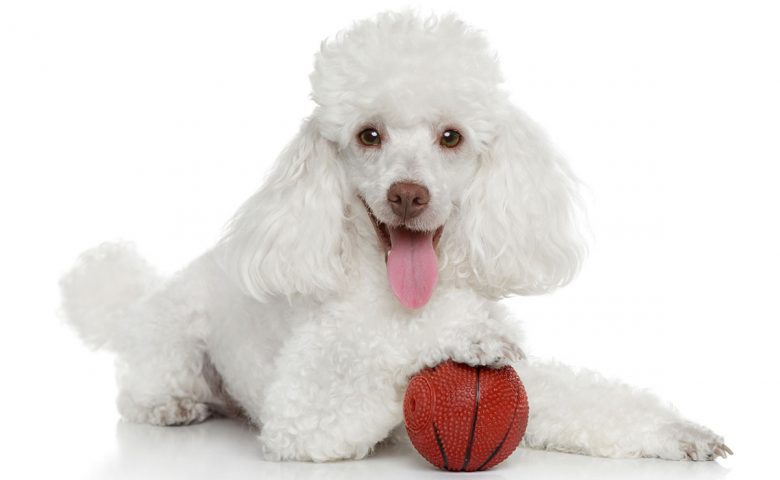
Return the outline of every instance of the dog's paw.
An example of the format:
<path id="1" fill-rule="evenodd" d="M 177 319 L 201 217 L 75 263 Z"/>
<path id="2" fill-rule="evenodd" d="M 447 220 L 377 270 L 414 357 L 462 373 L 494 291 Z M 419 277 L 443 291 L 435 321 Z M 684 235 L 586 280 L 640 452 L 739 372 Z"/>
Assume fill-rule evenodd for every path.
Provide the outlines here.
<path id="1" fill-rule="evenodd" d="M 660 433 L 662 441 L 660 449 L 655 456 L 666 459 L 677 460 L 706 461 L 715 459 L 719 457 L 725 458 L 733 453 L 731 449 L 725 445 L 723 438 L 706 428 L 687 421 L 679 421 L 663 426 Z"/>
<path id="2" fill-rule="evenodd" d="M 466 336 L 446 350 L 449 357 L 456 362 L 463 363 L 473 366 L 503 367 L 526 357 L 517 344 L 509 338 L 496 332 L 487 332 L 470 337 Z"/>
<path id="3" fill-rule="evenodd" d="M 137 423 L 146 423 L 154 425 L 167 426 L 187 425 L 202 422 L 209 418 L 211 414 L 209 407 L 205 404 L 188 399 L 178 399 L 172 398 L 166 402 L 158 405 L 150 406 L 133 405 L 121 408 L 123 417 L 129 421 Z"/>
<path id="4" fill-rule="evenodd" d="M 357 460 L 365 457 L 372 451 L 373 443 L 351 442 L 339 437 L 337 433 L 328 430 L 318 429 L 304 431 L 301 424 L 282 422 L 271 422 L 262 426 L 258 439 L 262 458 L 266 461 L 296 461 L 327 462 L 343 460 Z"/>

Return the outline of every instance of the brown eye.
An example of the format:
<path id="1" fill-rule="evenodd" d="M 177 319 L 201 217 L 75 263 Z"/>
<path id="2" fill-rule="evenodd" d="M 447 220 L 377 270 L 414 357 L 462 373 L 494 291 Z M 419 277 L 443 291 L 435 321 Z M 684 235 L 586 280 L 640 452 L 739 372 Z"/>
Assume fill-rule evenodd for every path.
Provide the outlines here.
<path id="1" fill-rule="evenodd" d="M 458 131 L 450 129 L 444 132 L 441 137 L 440 144 L 444 147 L 449 148 L 453 148 L 457 146 L 460 142 L 462 137 Z"/>
<path id="2" fill-rule="evenodd" d="M 376 129 L 372 128 L 368 128 L 358 133 L 358 138 L 361 143 L 366 146 L 377 146 L 381 145 L 381 137 L 379 133 Z"/>

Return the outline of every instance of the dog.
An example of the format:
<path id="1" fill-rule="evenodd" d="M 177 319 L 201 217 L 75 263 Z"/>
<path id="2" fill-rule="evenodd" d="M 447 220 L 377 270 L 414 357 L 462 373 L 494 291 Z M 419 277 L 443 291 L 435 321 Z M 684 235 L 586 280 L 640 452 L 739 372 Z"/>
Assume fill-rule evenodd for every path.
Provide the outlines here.
<path id="1" fill-rule="evenodd" d="M 409 377 L 421 369 L 448 360 L 490 367 L 512 365 L 523 379 L 532 405 L 524 446 L 607 457 L 652 457 L 676 460 L 708 460 L 731 453 L 719 434 L 686 420 L 651 394 L 588 372 L 525 357 L 519 325 L 498 301 L 507 296 L 545 293 L 565 285 L 577 274 L 585 251 L 578 220 L 577 182 L 567 163 L 555 152 L 538 126 L 510 102 L 495 57 L 483 35 L 452 15 L 423 18 L 411 12 L 385 13 L 361 22 L 322 45 L 310 79 L 316 108 L 277 160 L 266 182 L 236 213 L 218 244 L 169 279 L 160 276 L 126 244 L 104 244 L 86 252 L 61 282 L 64 312 L 87 345 L 116 352 L 120 413 L 127 421 L 163 425 L 192 424 L 218 414 L 245 417 L 259 428 L 261 451 L 266 459 L 321 461 L 364 458 L 402 423 L 402 400 Z"/>

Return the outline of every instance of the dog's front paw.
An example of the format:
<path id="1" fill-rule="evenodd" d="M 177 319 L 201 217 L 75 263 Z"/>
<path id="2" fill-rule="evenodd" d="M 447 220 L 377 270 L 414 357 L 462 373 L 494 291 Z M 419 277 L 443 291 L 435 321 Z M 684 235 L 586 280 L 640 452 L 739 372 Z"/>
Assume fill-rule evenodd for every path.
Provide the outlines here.
<path id="1" fill-rule="evenodd" d="M 473 366 L 481 366 L 502 367 L 518 360 L 525 358 L 523 351 L 512 339 L 497 332 L 487 332 L 471 336 L 465 336 L 445 350 L 448 357 L 456 362 L 463 363 Z"/>
<path id="2" fill-rule="evenodd" d="M 371 451 L 374 443 L 368 442 L 351 442 L 339 437 L 337 431 L 331 431 L 320 429 L 308 430 L 301 428 L 302 424 L 278 422 L 262 425 L 259 437 L 260 449 L 262 458 L 267 461 L 299 461 L 326 462 L 342 460 L 355 460 L 365 458 Z M 311 419 L 315 424 L 317 419 Z"/>
<path id="3" fill-rule="evenodd" d="M 725 445 L 723 438 L 706 428 L 689 421 L 678 421 L 662 426 L 660 432 L 660 440 L 659 449 L 655 456 L 666 459 L 701 461 L 713 460 L 718 457 L 725 458 L 733 453 L 729 447 Z"/>

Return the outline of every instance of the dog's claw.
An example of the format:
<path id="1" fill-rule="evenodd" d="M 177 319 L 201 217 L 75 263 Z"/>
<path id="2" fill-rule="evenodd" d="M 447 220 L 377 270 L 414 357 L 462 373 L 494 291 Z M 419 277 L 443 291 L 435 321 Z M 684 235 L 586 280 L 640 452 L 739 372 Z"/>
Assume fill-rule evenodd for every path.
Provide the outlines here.
<path id="1" fill-rule="evenodd" d="M 667 425 L 668 430 L 663 432 L 663 436 L 669 436 L 679 440 L 680 449 L 668 456 L 658 455 L 662 458 L 677 459 L 688 459 L 694 461 L 711 461 L 717 459 L 718 457 L 727 458 L 731 451 L 724 443 L 723 438 L 706 428 L 695 424 L 689 421 L 682 420 L 678 422 Z"/>
<path id="2" fill-rule="evenodd" d="M 724 444 L 720 446 L 730 455 L 734 455 L 733 451 L 726 445 Z"/>

